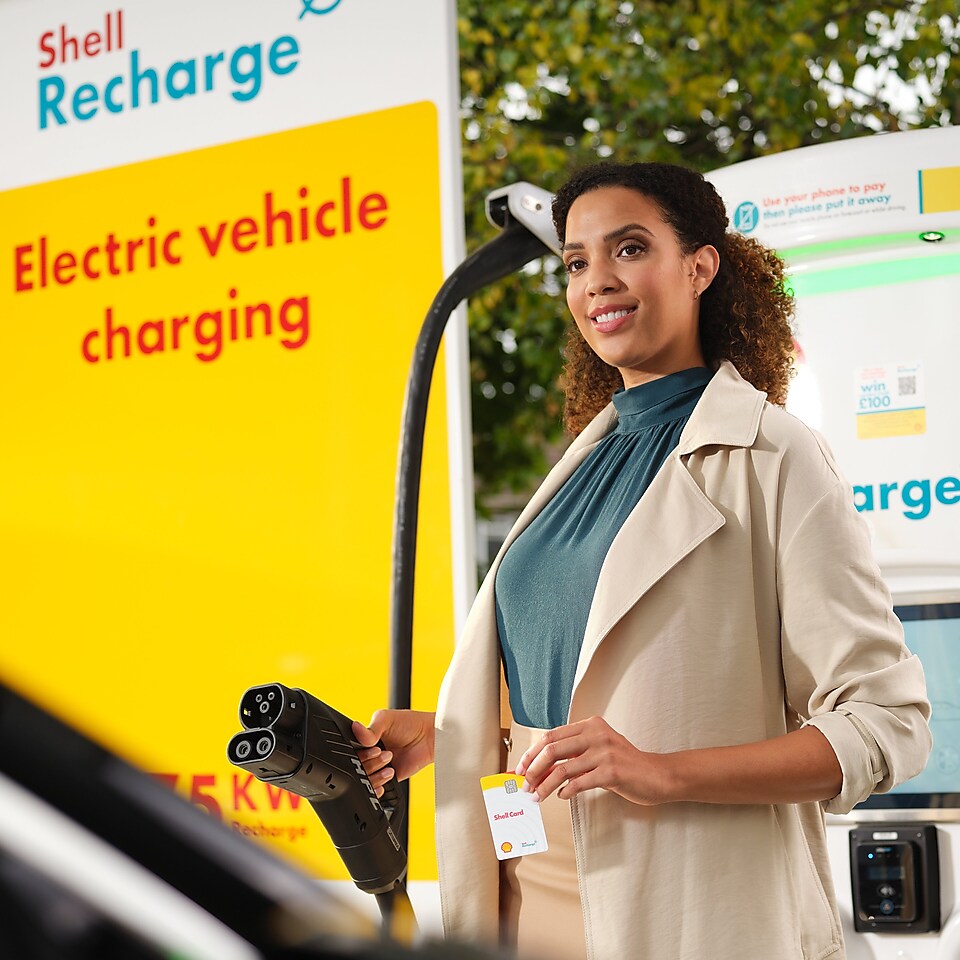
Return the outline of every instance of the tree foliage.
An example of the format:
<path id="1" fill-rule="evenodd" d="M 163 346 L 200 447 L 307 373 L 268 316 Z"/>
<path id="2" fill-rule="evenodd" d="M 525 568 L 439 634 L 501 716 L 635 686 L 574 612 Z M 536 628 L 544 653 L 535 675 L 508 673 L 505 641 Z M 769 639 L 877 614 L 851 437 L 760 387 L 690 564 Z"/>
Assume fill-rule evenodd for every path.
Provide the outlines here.
<path id="1" fill-rule="evenodd" d="M 484 219 L 484 197 L 494 188 L 525 179 L 553 191 L 576 167 L 600 158 L 677 162 L 705 171 L 769 153 L 869 133 L 939 125 L 960 121 L 960 21 L 955 0 L 913 0 L 904 4 L 844 0 L 596 0 L 458 0 L 467 242 L 474 248 L 494 232 Z M 504 491 L 524 492 L 547 467 L 547 450 L 561 442 L 560 348 L 567 326 L 558 261 L 547 256 L 514 277 L 483 289 L 469 304 L 475 472 L 481 513 Z"/>

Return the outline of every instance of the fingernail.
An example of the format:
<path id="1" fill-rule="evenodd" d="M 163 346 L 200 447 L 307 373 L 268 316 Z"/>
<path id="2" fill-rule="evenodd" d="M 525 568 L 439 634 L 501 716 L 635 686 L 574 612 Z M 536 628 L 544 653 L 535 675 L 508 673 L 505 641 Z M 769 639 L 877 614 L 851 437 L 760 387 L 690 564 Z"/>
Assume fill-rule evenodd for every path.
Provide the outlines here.
<path id="1" fill-rule="evenodd" d="M 539 795 L 536 791 L 532 791 L 531 797 L 536 803 L 540 803 L 541 799 Z"/>

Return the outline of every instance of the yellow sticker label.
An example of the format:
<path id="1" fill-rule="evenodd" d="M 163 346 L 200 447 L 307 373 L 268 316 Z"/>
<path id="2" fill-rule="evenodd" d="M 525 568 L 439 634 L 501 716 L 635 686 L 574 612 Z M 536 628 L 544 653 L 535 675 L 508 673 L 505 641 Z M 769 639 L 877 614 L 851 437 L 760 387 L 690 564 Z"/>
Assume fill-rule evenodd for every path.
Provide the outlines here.
<path id="1" fill-rule="evenodd" d="M 926 408 L 923 367 L 920 363 L 912 362 L 864 367 L 856 370 L 855 387 L 857 439 L 875 439 L 889 437 L 918 435 L 926 432 Z"/>
<path id="2" fill-rule="evenodd" d="M 926 412 L 925 408 L 910 410 L 900 410 L 870 414 L 857 415 L 857 439 L 873 439 L 887 437 L 917 435 L 926 433 Z"/>
<path id="3" fill-rule="evenodd" d="M 952 166 L 920 170 L 920 181 L 921 212 L 925 214 L 951 212 L 960 210 L 960 166 Z"/>

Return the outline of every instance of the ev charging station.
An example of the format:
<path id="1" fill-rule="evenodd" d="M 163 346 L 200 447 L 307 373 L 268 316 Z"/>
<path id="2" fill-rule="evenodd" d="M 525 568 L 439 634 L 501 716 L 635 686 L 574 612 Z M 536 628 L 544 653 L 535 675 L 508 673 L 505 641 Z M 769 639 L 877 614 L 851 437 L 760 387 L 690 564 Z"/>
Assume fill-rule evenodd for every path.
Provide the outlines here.
<path id="1" fill-rule="evenodd" d="M 855 504 L 870 525 L 875 552 L 911 649 L 923 662 L 932 706 L 933 750 L 926 769 L 916 778 L 855 808 L 848 816 L 827 816 L 828 844 L 849 960 L 958 960 L 960 956 L 960 476 L 960 323 L 960 127 L 875 136 L 805 148 L 737 164 L 708 175 L 726 201 L 732 227 L 776 250 L 785 260 L 797 301 L 796 334 L 797 370 L 786 407 L 825 436 L 852 488 Z"/>

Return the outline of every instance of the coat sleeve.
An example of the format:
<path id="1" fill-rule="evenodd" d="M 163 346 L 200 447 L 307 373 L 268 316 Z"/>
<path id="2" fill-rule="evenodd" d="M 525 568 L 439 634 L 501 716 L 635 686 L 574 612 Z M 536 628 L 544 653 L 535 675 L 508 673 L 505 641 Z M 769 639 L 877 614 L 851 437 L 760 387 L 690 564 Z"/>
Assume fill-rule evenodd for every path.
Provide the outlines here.
<path id="1" fill-rule="evenodd" d="M 922 771 L 933 745 L 928 724 L 930 713 L 922 667 L 918 658 L 904 647 L 902 625 L 893 612 L 891 598 L 873 556 L 867 526 L 854 507 L 848 484 L 834 473 L 827 488 L 800 519 L 781 548 L 778 564 L 778 588 L 781 612 L 781 644 L 787 703 L 806 725 L 817 726 L 837 754 L 843 775 L 842 791 L 824 805 L 827 812 L 843 814 L 875 792 L 885 792 Z"/>

